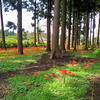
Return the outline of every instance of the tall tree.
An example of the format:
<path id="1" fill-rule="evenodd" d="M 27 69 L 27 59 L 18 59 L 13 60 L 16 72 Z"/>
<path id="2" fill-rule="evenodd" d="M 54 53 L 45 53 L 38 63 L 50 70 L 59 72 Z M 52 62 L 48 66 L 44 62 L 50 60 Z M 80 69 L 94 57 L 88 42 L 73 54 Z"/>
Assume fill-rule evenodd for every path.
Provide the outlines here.
<path id="1" fill-rule="evenodd" d="M 74 47 L 74 52 L 76 50 L 76 46 L 78 39 L 78 25 L 79 13 L 79 7 L 77 7 L 77 17 L 76 30 L 75 38 Z"/>
<path id="2" fill-rule="evenodd" d="M 62 24 L 61 37 L 60 45 L 62 52 L 65 52 L 65 35 L 66 23 L 66 10 L 67 6 L 66 8 L 67 2 L 66 0 L 63 0 L 63 6 L 62 19 Z"/>
<path id="3" fill-rule="evenodd" d="M 61 51 L 60 53 L 58 44 L 59 32 L 59 21 L 60 7 L 60 0 L 55 0 L 54 6 L 55 4 L 54 13 L 54 18 L 53 27 L 53 31 L 52 44 L 52 49 L 50 57 L 50 59 L 53 59 L 55 57 L 59 58 L 63 56 L 61 56 Z"/>
<path id="4" fill-rule="evenodd" d="M 92 12 L 91 14 L 91 21 L 90 32 L 90 46 L 91 44 L 91 38 L 92 26 Z"/>
<path id="5" fill-rule="evenodd" d="M 2 5 L 2 4 L 1 0 L 0 1 L 0 11 L 1 23 L 1 28 L 2 32 L 1 30 L 2 36 L 2 48 L 3 48 L 7 47 L 5 45 L 5 38 L 4 31 L 3 18 Z"/>
<path id="6" fill-rule="evenodd" d="M 22 54 L 23 54 L 23 50 L 22 41 L 22 0 L 18 0 L 18 2 L 19 8 L 17 9 L 18 13 L 18 51 Z"/>
<path id="7" fill-rule="evenodd" d="M 87 14 L 86 19 L 86 28 L 85 41 L 85 50 L 88 50 L 88 31 L 89 29 L 88 28 L 89 24 L 88 26 L 89 22 L 89 12 L 87 10 L 86 16 Z"/>
<path id="8" fill-rule="evenodd" d="M 98 27 L 97 38 L 97 42 L 96 43 L 98 44 L 96 44 L 99 48 L 99 40 L 100 28 L 100 11 L 99 13 L 99 20 Z"/>
<path id="9" fill-rule="evenodd" d="M 52 50 L 50 48 L 50 22 L 51 10 L 51 0 L 48 0 L 47 3 L 47 45 L 46 50 L 48 51 Z"/>
<path id="10" fill-rule="evenodd" d="M 94 8 L 94 13 L 93 18 L 94 16 L 93 21 L 93 31 L 92 44 L 93 48 L 91 49 L 94 49 L 94 34 L 95 22 L 95 5 Z M 94 1 L 95 3 L 95 0 Z"/>
<path id="11" fill-rule="evenodd" d="M 68 35 L 68 40 L 67 49 L 70 49 L 70 40 L 71 28 L 71 11 L 72 7 L 71 9 L 72 0 L 68 1 L 70 2 L 69 13 L 69 22 Z"/>
<path id="12" fill-rule="evenodd" d="M 35 7 L 34 20 L 34 47 L 36 47 L 36 0 L 35 1 Z"/>
<path id="13" fill-rule="evenodd" d="M 71 47 L 73 47 L 74 34 L 74 6 L 73 9 L 73 16 L 72 29 L 72 34 L 71 43 Z M 73 0 L 73 2 L 74 2 L 74 1 Z"/>

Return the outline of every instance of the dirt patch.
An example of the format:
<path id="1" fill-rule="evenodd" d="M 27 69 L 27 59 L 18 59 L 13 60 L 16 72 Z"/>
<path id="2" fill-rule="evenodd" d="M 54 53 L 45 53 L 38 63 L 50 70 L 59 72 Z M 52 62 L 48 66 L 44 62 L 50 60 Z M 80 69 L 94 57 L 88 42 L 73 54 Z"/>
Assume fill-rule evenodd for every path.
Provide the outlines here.
<path id="1" fill-rule="evenodd" d="M 53 60 L 55 60 L 55 65 L 57 66 L 61 66 L 61 67 L 68 64 L 69 62 L 75 60 L 77 62 L 83 62 L 87 59 L 85 58 L 79 57 L 75 57 L 67 52 L 63 54 L 62 53 L 62 58 L 50 60 L 49 58 L 50 56 L 50 52 L 47 54 L 42 55 L 42 56 L 41 60 L 36 62 L 37 63 L 33 63 L 27 66 L 24 66 L 24 68 L 21 68 L 15 71 L 11 71 L 3 73 L 0 73 L 0 86 L 1 88 L 3 84 L 7 84 L 6 80 L 10 77 L 12 76 L 10 76 L 11 74 L 18 75 L 27 75 L 34 74 L 35 71 L 43 71 L 48 70 L 53 67 Z M 100 94 L 99 96 L 100 92 L 100 89 L 99 91 L 100 87 L 100 83 L 99 85 L 100 81 L 100 77 L 97 78 L 97 77 L 94 78 L 99 80 L 95 80 L 95 82 L 92 80 L 90 82 L 91 87 L 87 92 L 86 97 L 90 97 L 89 96 L 91 97 L 92 86 L 93 82 L 94 82 L 94 88 L 95 86 L 94 90 L 93 99 L 91 100 L 100 100 Z M 7 90 L 11 91 L 10 90 L 6 88 L 2 88 L 0 91 L 0 93 L 1 99 L 4 95 L 5 91 L 9 91 Z M 35 85 L 33 84 L 25 84 L 28 86 Z M 93 61 L 93 59 L 89 59 L 89 61 Z M 39 87 L 38 83 L 36 86 L 37 87 Z M 90 100 L 90 98 L 86 99 L 89 100 Z"/>

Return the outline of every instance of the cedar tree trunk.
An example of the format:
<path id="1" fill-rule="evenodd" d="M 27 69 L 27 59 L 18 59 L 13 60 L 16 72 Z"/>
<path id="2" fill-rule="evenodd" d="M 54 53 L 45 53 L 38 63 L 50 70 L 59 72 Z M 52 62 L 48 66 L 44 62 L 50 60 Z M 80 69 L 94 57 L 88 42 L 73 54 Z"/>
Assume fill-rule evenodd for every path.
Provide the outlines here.
<path id="1" fill-rule="evenodd" d="M 71 46 L 73 49 L 73 45 L 74 33 L 74 6 L 73 8 L 73 18 L 72 29 L 72 35 L 71 42 Z"/>
<path id="2" fill-rule="evenodd" d="M 86 28 L 85 41 L 85 50 L 88 50 L 88 26 L 89 22 L 88 24 L 89 19 L 88 15 L 89 16 L 88 11 L 87 10 L 86 22 Z"/>
<path id="3" fill-rule="evenodd" d="M 1 23 L 1 28 L 2 32 L 1 30 L 2 38 L 2 48 L 3 48 L 7 47 L 5 45 L 5 38 L 4 31 L 3 18 L 2 5 L 1 0 L 0 1 L 0 11 Z"/>
<path id="4" fill-rule="evenodd" d="M 34 21 L 34 47 L 36 47 L 36 0 L 35 1 L 35 13 L 34 18 L 35 16 Z"/>
<path id="5" fill-rule="evenodd" d="M 72 0 L 70 0 L 70 4 L 69 11 L 69 23 L 68 36 L 68 43 L 67 48 L 69 51 L 70 47 L 70 37 L 71 25 L 71 8 L 72 10 L 71 6 Z"/>
<path id="6" fill-rule="evenodd" d="M 46 50 L 49 51 L 51 51 L 50 46 L 50 19 L 51 7 L 51 2 L 52 1 L 48 0 L 47 11 L 47 46 Z"/>
<path id="7" fill-rule="evenodd" d="M 18 10 L 18 51 L 20 51 L 20 54 L 23 54 L 23 50 L 22 39 L 22 6 L 21 5 L 22 1 L 20 0 L 18 0 L 20 6 Z"/>
<path id="8" fill-rule="evenodd" d="M 61 51 L 60 53 L 58 44 L 59 36 L 59 21 L 60 7 L 60 0 L 55 0 L 55 4 L 54 13 L 54 18 L 53 27 L 53 31 L 52 44 L 52 49 L 50 57 L 50 59 L 57 58 L 61 58 L 62 56 L 61 55 Z"/>
<path id="9" fill-rule="evenodd" d="M 79 13 L 79 8 L 77 8 L 77 17 L 76 30 L 75 38 L 74 47 L 74 52 L 76 49 L 76 44 L 78 40 L 78 25 Z"/>
<path id="10" fill-rule="evenodd" d="M 62 52 L 65 52 L 65 35 L 66 23 L 66 9 L 67 1 L 65 0 L 63 0 L 63 6 L 62 19 L 62 24 L 61 37 L 60 45 Z"/>

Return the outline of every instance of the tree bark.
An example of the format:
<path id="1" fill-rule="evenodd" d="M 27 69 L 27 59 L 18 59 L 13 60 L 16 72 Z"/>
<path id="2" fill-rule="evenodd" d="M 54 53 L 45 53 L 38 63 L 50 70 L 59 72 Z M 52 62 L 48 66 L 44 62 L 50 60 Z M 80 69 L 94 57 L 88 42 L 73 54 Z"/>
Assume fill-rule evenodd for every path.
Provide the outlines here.
<path id="1" fill-rule="evenodd" d="M 35 13 L 34 18 L 35 16 L 34 22 L 34 26 L 35 24 L 34 29 L 34 47 L 36 47 L 36 0 L 35 1 Z"/>
<path id="2" fill-rule="evenodd" d="M 73 49 L 73 45 L 74 33 L 74 6 L 73 8 L 73 18 L 72 29 L 72 35 L 71 42 L 71 46 Z"/>
<path id="3" fill-rule="evenodd" d="M 71 32 L 70 34 L 71 28 L 71 8 L 72 10 L 71 6 L 72 0 L 70 0 L 70 4 L 69 13 L 69 23 L 68 36 L 68 40 L 67 49 L 70 50 L 70 36 Z"/>
<path id="4" fill-rule="evenodd" d="M 65 0 L 63 0 L 63 6 L 62 19 L 62 24 L 61 37 L 60 45 L 62 52 L 65 52 L 65 34 L 66 30 L 65 32 L 66 28 L 66 9 L 67 1 Z"/>
<path id="5" fill-rule="evenodd" d="M 51 7 L 51 2 L 52 1 L 48 0 L 47 11 L 47 46 L 46 51 L 51 51 L 50 46 L 50 19 Z"/>
<path id="6" fill-rule="evenodd" d="M 18 0 L 19 4 L 20 4 L 20 8 L 18 10 L 18 51 L 21 53 L 19 54 L 23 54 L 23 50 L 22 39 L 22 5 L 21 7 L 22 0 Z"/>
<path id="7" fill-rule="evenodd" d="M 88 11 L 87 10 L 86 22 L 86 29 L 85 42 L 85 50 L 88 50 L 88 29 L 89 31 L 88 27 L 89 15 Z"/>
<path id="8" fill-rule="evenodd" d="M 76 44 L 78 40 L 78 25 L 79 13 L 79 8 L 77 8 L 77 18 L 76 31 L 75 37 L 74 48 L 74 52 L 76 49 Z"/>
<path id="9" fill-rule="evenodd" d="M 61 58 L 62 56 L 61 57 L 61 52 L 60 52 L 58 44 L 59 36 L 59 20 L 60 6 L 60 0 L 55 0 L 55 4 L 53 5 L 55 5 L 54 12 L 54 18 L 53 27 L 53 31 L 52 44 L 52 49 L 50 57 L 50 59 L 57 58 Z"/>
<path id="10" fill-rule="evenodd" d="M 6 48 L 5 43 L 5 38 L 4 31 L 3 18 L 2 5 L 1 0 L 0 1 L 0 11 L 1 23 L 1 28 L 2 32 L 1 30 L 2 38 L 2 48 Z"/>
<path id="11" fill-rule="evenodd" d="M 92 12 L 91 14 L 91 21 L 90 32 L 90 46 L 91 44 L 91 37 L 92 25 Z"/>
<path id="12" fill-rule="evenodd" d="M 98 27 L 97 38 L 97 45 L 99 48 L 99 39 L 100 27 L 100 11 L 99 14 L 99 22 Z"/>

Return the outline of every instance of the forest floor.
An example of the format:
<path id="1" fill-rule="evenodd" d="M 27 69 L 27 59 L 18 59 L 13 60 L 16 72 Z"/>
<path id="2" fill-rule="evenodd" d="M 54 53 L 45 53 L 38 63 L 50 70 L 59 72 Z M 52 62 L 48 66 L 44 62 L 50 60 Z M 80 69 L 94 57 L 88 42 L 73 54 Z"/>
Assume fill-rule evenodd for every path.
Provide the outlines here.
<path id="1" fill-rule="evenodd" d="M 13 73 L 15 75 L 20 75 L 24 73 L 24 75 L 29 75 L 35 72 L 36 71 L 43 71 L 48 70 L 53 67 L 53 61 L 49 59 L 50 55 L 50 52 L 47 53 L 49 54 L 43 54 L 41 60 L 24 67 L 25 68 L 20 68 L 19 70 L 6 72 L 4 73 L 0 73 L 0 86 L 1 84 L 0 88 L 1 87 L 5 84 L 6 84 L 6 80 L 10 77 L 12 76 L 9 76 Z M 87 91 L 86 95 L 84 96 L 88 97 L 90 96 L 91 98 L 92 94 L 93 82 L 92 80 L 94 80 L 94 84 L 93 99 L 91 100 L 100 100 L 100 76 L 92 76 L 87 78 L 90 80 L 89 85 L 90 85 L 90 89 L 88 90 Z M 55 65 L 57 66 L 61 66 L 61 67 L 69 63 L 70 61 L 75 60 L 77 62 L 82 61 L 80 62 L 84 62 L 86 59 L 87 58 L 79 57 L 74 57 L 76 56 L 69 54 L 71 53 L 65 52 L 67 53 L 62 54 L 62 58 L 60 59 L 52 59 L 55 60 Z M 3 98 L 4 95 L 6 95 L 6 88 L 1 88 L 0 91 L 0 98 Z M 93 61 L 93 59 L 90 59 L 88 60 Z M 89 98 L 88 100 L 90 100 Z"/>

